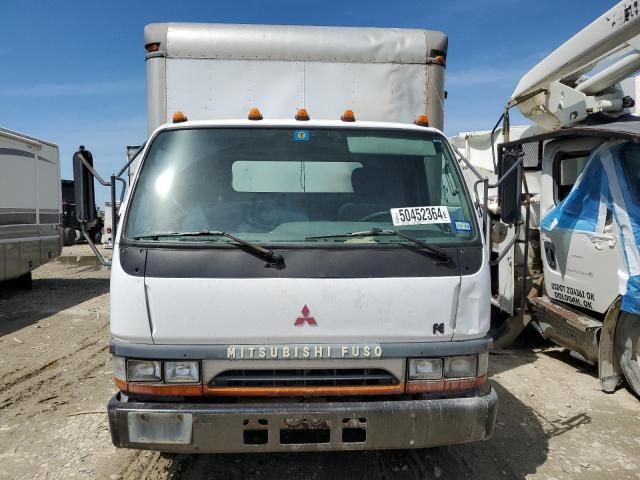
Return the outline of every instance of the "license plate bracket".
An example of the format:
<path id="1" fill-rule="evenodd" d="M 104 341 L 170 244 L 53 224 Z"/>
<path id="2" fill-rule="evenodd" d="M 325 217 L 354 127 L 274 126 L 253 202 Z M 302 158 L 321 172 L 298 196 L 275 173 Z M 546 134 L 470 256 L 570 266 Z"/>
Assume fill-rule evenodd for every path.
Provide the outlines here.
<path id="1" fill-rule="evenodd" d="M 129 441 L 133 443 L 156 444 L 190 444 L 192 440 L 193 419 L 192 414 L 186 413 L 142 412 L 128 412 L 127 418 L 129 438 Z"/>

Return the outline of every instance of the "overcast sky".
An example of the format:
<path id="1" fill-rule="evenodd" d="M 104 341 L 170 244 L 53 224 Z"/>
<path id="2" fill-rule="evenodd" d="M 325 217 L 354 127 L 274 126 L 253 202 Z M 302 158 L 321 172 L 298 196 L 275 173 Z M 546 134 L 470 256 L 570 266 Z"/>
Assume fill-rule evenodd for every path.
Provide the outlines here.
<path id="1" fill-rule="evenodd" d="M 92 150 L 99 171 L 107 176 L 125 162 L 125 145 L 144 142 L 146 134 L 146 110 L 143 26 L 148 23 L 173 21 L 397 27 L 425 28 L 444 31 L 450 36 L 445 83 L 449 96 L 446 105 L 445 132 L 449 135 L 464 131 L 492 128 L 520 77 L 546 55 L 617 2 L 610 0 L 475 0 L 471 1 L 395 0 L 202 0 L 142 1 L 0 0 L 0 126 L 44 138 L 60 145 L 63 179 L 72 177 L 71 156 L 81 143 Z M 107 199 L 107 192 L 99 189 L 99 203 Z"/>

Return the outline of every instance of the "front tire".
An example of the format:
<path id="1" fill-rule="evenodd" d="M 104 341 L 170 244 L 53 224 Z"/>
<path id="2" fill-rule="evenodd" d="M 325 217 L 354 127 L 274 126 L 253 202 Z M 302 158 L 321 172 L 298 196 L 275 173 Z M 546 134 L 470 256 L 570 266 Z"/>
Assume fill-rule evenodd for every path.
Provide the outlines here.
<path id="1" fill-rule="evenodd" d="M 67 227 L 63 229 L 63 245 L 66 246 L 72 246 L 75 242 L 76 238 L 76 234 L 74 229 Z"/>
<path id="2" fill-rule="evenodd" d="M 615 335 L 615 352 L 619 359 L 620 366 L 629 385 L 636 395 L 640 396 L 640 316 L 622 312 L 618 320 Z"/>

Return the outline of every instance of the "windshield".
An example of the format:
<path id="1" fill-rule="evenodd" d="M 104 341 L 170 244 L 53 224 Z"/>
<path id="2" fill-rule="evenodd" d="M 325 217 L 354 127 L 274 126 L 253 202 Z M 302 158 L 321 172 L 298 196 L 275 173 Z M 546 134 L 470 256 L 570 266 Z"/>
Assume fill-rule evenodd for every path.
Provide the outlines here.
<path id="1" fill-rule="evenodd" d="M 125 234 L 128 238 L 151 238 L 171 242 L 188 241 L 229 242 L 225 236 L 193 236 L 194 232 L 223 231 L 248 241 L 260 243 L 405 243 L 406 239 L 391 235 L 339 237 L 332 236 L 378 228 L 395 230 L 430 243 L 445 243 L 465 241 L 475 237 L 475 229 L 465 191 L 443 137 L 429 133 L 394 130 L 333 128 L 197 128 L 163 131 L 153 140 L 143 164 L 126 221 Z M 161 236 L 190 231 L 190 236 Z"/>

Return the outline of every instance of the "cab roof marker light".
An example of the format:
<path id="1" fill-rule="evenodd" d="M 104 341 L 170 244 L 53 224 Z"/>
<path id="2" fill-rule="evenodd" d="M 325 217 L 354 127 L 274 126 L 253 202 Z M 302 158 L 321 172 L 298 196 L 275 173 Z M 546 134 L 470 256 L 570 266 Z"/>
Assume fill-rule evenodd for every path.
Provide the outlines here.
<path id="1" fill-rule="evenodd" d="M 414 122 L 415 125 L 425 127 L 429 127 L 429 119 L 428 115 L 424 114 L 418 116 Z"/>
<path id="2" fill-rule="evenodd" d="M 160 48 L 161 43 L 159 42 L 154 42 L 145 45 L 145 50 L 149 53 L 157 52 Z"/>
<path id="3" fill-rule="evenodd" d="M 248 120 L 256 121 L 263 120 L 263 116 L 261 112 L 258 108 L 251 108 L 248 114 Z"/>
<path id="4" fill-rule="evenodd" d="M 341 121 L 346 122 L 355 122 L 356 120 L 355 115 L 353 111 L 349 109 L 348 109 L 343 112 L 343 113 L 341 117 Z"/>
<path id="5" fill-rule="evenodd" d="M 309 121 L 310 117 L 306 109 L 305 108 L 301 108 L 297 110 L 297 111 L 294 118 L 299 121 Z"/>
<path id="6" fill-rule="evenodd" d="M 179 123 L 186 122 L 188 119 L 186 115 L 182 112 L 181 111 L 177 111 L 173 113 L 172 119 L 173 123 Z"/>

